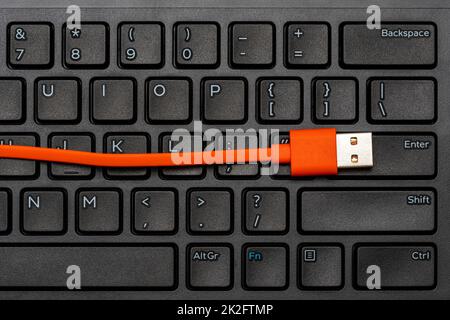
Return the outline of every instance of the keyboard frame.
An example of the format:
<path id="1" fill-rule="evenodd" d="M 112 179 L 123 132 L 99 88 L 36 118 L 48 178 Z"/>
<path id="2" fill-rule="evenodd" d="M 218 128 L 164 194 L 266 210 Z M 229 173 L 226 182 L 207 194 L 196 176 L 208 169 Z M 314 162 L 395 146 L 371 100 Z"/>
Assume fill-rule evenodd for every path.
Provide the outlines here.
<path id="1" fill-rule="evenodd" d="M 34 1 L 30 0 L 9 1 L 0 0 L 0 31 L 5 36 L 7 23 L 39 21 L 53 23 L 55 28 L 54 65 L 50 70 L 11 70 L 6 65 L 6 36 L 0 37 L 0 52 L 3 61 L 0 65 L 0 74 L 5 77 L 20 77 L 26 80 L 27 116 L 26 123 L 19 125 L 1 125 L 1 133 L 38 133 L 42 147 L 46 146 L 50 133 L 91 132 L 96 136 L 96 150 L 103 150 L 103 138 L 106 133 L 143 132 L 151 135 L 151 152 L 158 151 L 159 135 L 182 126 L 192 129 L 192 122 L 188 125 L 150 125 L 145 121 L 144 102 L 144 82 L 149 77 L 191 77 L 193 85 L 193 119 L 200 120 L 200 83 L 204 77 L 245 77 L 248 82 L 248 120 L 245 124 L 229 125 L 216 125 L 204 124 L 203 128 L 275 128 L 283 132 L 288 128 L 328 127 L 313 123 L 311 115 L 311 81 L 317 77 L 356 77 L 359 85 L 359 120 L 354 124 L 341 124 L 331 125 L 341 131 L 402 132 L 407 133 L 434 133 L 437 137 L 437 176 L 429 179 L 333 179 L 328 178 L 279 180 L 264 175 L 257 180 L 221 180 L 219 185 L 212 168 L 208 168 L 206 178 L 199 180 L 163 180 L 153 168 L 150 180 L 106 180 L 99 168 L 92 180 L 54 181 L 47 176 L 47 164 L 40 164 L 40 177 L 36 180 L 1 180 L 0 187 L 8 187 L 12 192 L 13 216 L 13 230 L 8 236 L 0 236 L 0 245 L 5 244 L 96 243 L 176 243 L 178 247 L 178 289 L 171 291 L 96 291 L 82 292 L 60 291 L 0 291 L 0 299 L 88 299 L 235 300 L 384 299 L 450 299 L 450 220 L 447 215 L 450 207 L 449 185 L 450 167 L 444 159 L 450 159 L 450 136 L 447 123 L 450 119 L 450 90 L 450 80 L 448 76 L 450 44 L 445 36 L 445 30 L 450 30 L 450 3 L 436 0 L 427 1 L 385 0 L 376 1 L 382 10 L 382 21 L 433 21 L 438 26 L 437 39 L 438 59 L 436 68 L 430 69 L 342 69 L 338 62 L 339 24 L 345 21 L 365 21 L 368 1 L 280 0 L 276 1 L 212 0 L 207 3 L 200 0 L 167 1 L 149 0 L 130 0 L 118 2 L 78 0 L 77 4 L 82 8 L 82 21 L 106 21 L 110 28 L 110 63 L 108 68 L 99 70 L 81 69 L 67 71 L 62 64 L 62 27 L 67 17 L 65 10 L 70 1 L 62 1 L 57 8 L 51 0 Z M 297 230 L 297 195 L 300 188 L 410 188 L 434 188 L 437 193 L 437 231 L 429 235 L 300 235 Z M 354 289 L 352 276 L 353 262 L 352 252 L 356 244 L 371 242 L 381 244 L 406 243 L 434 243 L 437 248 L 437 286 L 430 290 L 359 291 Z M 404 77 L 434 77 L 437 81 L 437 121 L 432 124 L 372 124 L 367 121 L 366 94 L 366 82 L 368 78 L 381 76 Z M 137 107 L 137 123 L 121 126 L 119 131 L 117 125 L 93 125 L 89 120 L 89 83 L 93 77 L 133 76 L 138 84 Z M 124 192 L 123 232 L 116 236 L 79 236 L 75 230 L 75 191 L 80 188 L 113 188 L 120 186 Z M 21 234 L 19 224 L 20 191 L 26 188 L 66 188 L 68 195 L 68 232 L 61 236 L 26 236 Z M 35 78 L 46 77 L 78 77 L 82 83 L 82 121 L 76 125 L 38 125 L 33 118 Z M 178 234 L 173 235 L 137 236 L 131 232 L 130 224 L 131 190 L 143 188 L 173 188 L 176 184 L 178 190 L 179 204 Z M 206 187 L 229 187 L 234 190 L 234 231 L 232 235 L 189 235 L 186 230 L 186 197 L 188 189 Z M 228 62 L 228 27 L 231 22 L 271 21 L 276 26 L 276 65 L 269 69 L 230 69 Z M 228 243 L 234 247 L 233 289 L 226 291 L 191 291 L 186 286 L 186 249 L 190 243 Z M 289 288 L 279 291 L 256 291 L 244 290 L 242 285 L 241 250 L 245 243 L 285 243 L 289 245 Z M 159 21 L 165 25 L 165 65 L 158 69 L 121 69 L 118 64 L 117 53 L 118 25 L 129 21 Z M 283 64 L 283 32 L 286 22 L 309 22 L 328 22 L 331 26 L 331 66 L 325 69 L 287 69 Z M 289 190 L 289 233 L 282 235 L 246 235 L 242 233 L 241 214 L 243 189 L 256 187 L 262 188 L 283 188 Z M 188 21 L 211 21 L 220 24 L 220 65 L 214 69 L 177 69 L 173 63 L 173 24 Z M 259 124 L 256 119 L 256 80 L 264 77 L 301 77 L 304 85 L 303 118 L 301 124 Z M 339 290 L 321 291 L 299 290 L 297 283 L 297 251 L 299 244 L 330 243 L 344 245 L 344 287 Z"/>

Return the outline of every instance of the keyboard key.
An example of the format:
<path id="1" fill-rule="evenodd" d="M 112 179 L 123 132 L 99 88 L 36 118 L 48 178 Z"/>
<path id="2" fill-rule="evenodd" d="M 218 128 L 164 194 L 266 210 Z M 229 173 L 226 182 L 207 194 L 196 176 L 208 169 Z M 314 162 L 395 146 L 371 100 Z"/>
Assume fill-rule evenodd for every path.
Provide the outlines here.
<path id="1" fill-rule="evenodd" d="M 275 58 L 275 48 L 274 44 L 275 40 L 275 28 L 272 24 L 266 23 L 233 23 L 230 28 L 230 37 L 231 55 L 230 64 L 236 68 L 269 68 L 274 64 Z"/>
<path id="2" fill-rule="evenodd" d="M 180 23 L 175 26 L 176 41 L 175 44 L 175 63 L 178 68 L 210 67 L 214 67 L 218 65 L 219 61 L 219 52 L 220 48 L 219 43 L 219 28 L 217 24 L 213 23 Z"/>
<path id="3" fill-rule="evenodd" d="M 292 178 L 291 175 L 290 164 L 270 164 L 270 167 L 264 165 L 261 170 L 268 170 L 266 171 L 272 178 L 288 179 Z M 269 145 L 276 144 L 289 144 L 290 140 L 289 133 L 281 132 L 271 134 L 270 139 L 271 140 Z"/>
<path id="4" fill-rule="evenodd" d="M 262 233 L 266 234 L 283 233 L 287 232 L 288 228 L 288 195 L 286 190 L 274 189 L 275 190 L 263 189 L 259 190 L 256 189 L 252 190 L 247 190 L 244 192 L 245 206 L 245 232 L 251 234 L 257 234 Z"/>
<path id="5" fill-rule="evenodd" d="M 67 197 L 65 191 L 60 189 L 50 190 L 25 190 L 22 194 L 21 218 L 22 222 L 21 226 L 22 230 L 25 234 L 62 234 L 66 232 L 67 224 Z"/>
<path id="6" fill-rule="evenodd" d="M 260 289 L 273 290 L 282 290 L 287 288 L 288 284 L 288 251 L 286 246 L 282 245 L 245 245 L 243 248 L 243 266 L 244 288 L 248 290 L 256 290 Z"/>
<path id="7" fill-rule="evenodd" d="M 232 288 L 233 276 L 233 252 L 231 246 L 211 246 L 201 244 L 203 245 L 197 245 L 189 246 L 187 251 L 188 279 L 188 286 L 192 289 L 201 289 L 205 290 L 218 289 L 224 290 Z"/>
<path id="8" fill-rule="evenodd" d="M 228 150 L 249 148 L 251 149 L 258 148 L 258 135 L 249 133 L 249 134 L 230 133 L 222 136 L 223 139 L 214 140 L 215 150 Z M 234 179 L 257 178 L 259 174 L 259 164 L 256 163 L 252 164 L 240 164 L 232 165 L 234 164 L 219 165 L 215 167 L 216 176 L 220 179 Z"/>
<path id="9" fill-rule="evenodd" d="M 401 79 L 383 78 L 373 78 L 369 80 L 368 89 L 369 93 L 369 121 L 376 123 L 386 123 L 390 122 L 403 123 L 432 123 L 436 118 L 436 89 L 435 80 L 430 78 L 426 79 L 419 79 L 405 78 Z"/>
<path id="10" fill-rule="evenodd" d="M 104 148 L 106 153 L 112 153 L 116 154 L 131 153 L 135 154 L 142 153 L 150 153 L 150 137 L 146 134 L 107 134 L 105 137 L 105 146 Z M 104 170 L 107 178 L 116 179 L 124 178 L 128 179 L 133 178 L 148 178 L 150 174 L 150 170 L 146 168 L 108 168 Z"/>
<path id="11" fill-rule="evenodd" d="M 192 87 L 191 80 L 187 78 L 168 78 L 164 79 L 151 79 L 147 80 L 147 108 L 148 121 L 151 123 L 183 123 L 190 122 L 192 115 Z"/>
<path id="12" fill-rule="evenodd" d="M 164 48 L 163 25 L 159 23 L 125 23 L 120 25 L 119 39 L 120 53 L 120 66 L 124 68 L 158 68 L 162 66 L 164 62 Z"/>
<path id="13" fill-rule="evenodd" d="M 357 80 L 348 78 L 334 79 L 328 79 L 320 78 L 313 81 L 313 85 L 314 91 L 313 96 L 314 120 L 319 123 L 325 122 L 340 123 L 351 123 L 356 121 L 358 116 L 358 87 Z"/>
<path id="14" fill-rule="evenodd" d="M 170 134 L 163 134 L 160 138 L 160 152 L 169 152 L 174 153 L 182 151 L 179 146 L 180 144 L 184 145 L 183 141 L 190 138 L 191 142 L 190 143 L 191 149 L 185 151 L 203 151 L 202 135 L 194 136 L 188 136 L 184 135 L 175 137 Z M 176 179 L 200 179 L 204 177 L 205 173 L 205 168 L 201 166 L 188 166 L 186 167 L 172 167 L 160 168 L 160 173 L 163 178 Z M 201 147 L 197 150 L 195 146 L 199 146 Z"/>
<path id="15" fill-rule="evenodd" d="M 178 195 L 176 189 L 164 190 L 149 189 L 147 190 L 143 190 L 133 191 L 132 197 L 133 209 L 133 232 L 140 234 L 173 234 L 176 230 L 177 226 L 178 206 Z"/>
<path id="16" fill-rule="evenodd" d="M 338 176 L 354 176 L 393 177 L 433 177 L 436 173 L 436 154 L 437 150 L 436 143 L 436 139 L 434 135 L 420 134 L 403 135 L 397 134 L 375 134 L 373 137 L 373 157 L 374 167 L 369 170 L 365 169 L 349 170 L 341 169 Z"/>
<path id="17" fill-rule="evenodd" d="M 435 229 L 436 223 L 435 219 L 436 213 L 436 193 L 431 190 L 382 190 L 378 189 L 368 190 L 317 190 L 303 190 L 299 195 L 299 224 L 301 232 L 310 233 L 367 233 L 380 232 L 393 234 L 398 233 L 432 233 Z"/>
<path id="18" fill-rule="evenodd" d="M 340 48 L 340 61 L 343 66 L 349 68 L 397 68 L 401 67 L 418 68 L 432 68 L 436 63 L 437 59 L 436 40 L 436 26 L 431 23 L 396 23 L 382 24 L 381 29 L 377 30 L 370 30 L 365 23 L 345 23 L 340 26 L 341 31 Z"/>
<path id="19" fill-rule="evenodd" d="M 25 88 L 26 88 L 24 79 L 20 78 L 0 78 L 0 124 L 17 124 L 21 123 L 25 120 L 26 114 L 26 95 Z"/>
<path id="20" fill-rule="evenodd" d="M 62 78 L 58 79 L 54 78 L 41 78 L 35 81 L 36 113 L 37 122 L 48 123 L 76 123 L 80 121 L 81 117 L 81 82 L 75 78 Z"/>
<path id="21" fill-rule="evenodd" d="M 113 78 L 104 78 L 91 81 L 91 109 L 92 121 L 100 123 L 133 123 L 136 119 L 136 99 L 137 95 L 136 90 L 136 81 L 131 78 L 111 79 Z"/>
<path id="22" fill-rule="evenodd" d="M 286 43 L 285 62 L 288 68 L 323 68 L 328 67 L 330 63 L 331 49 L 330 45 L 331 39 L 330 25 L 323 23 L 306 23 L 301 24 L 295 23 L 288 23 L 285 28 L 285 39 Z"/>
<path id="23" fill-rule="evenodd" d="M 67 68 L 105 68 L 109 62 L 109 35 L 108 26 L 103 23 L 90 23 L 88 24 L 82 24 L 80 29 L 75 28 L 70 31 L 65 24 L 64 29 L 64 42 L 63 46 L 64 58 L 64 63 Z"/>
<path id="24" fill-rule="evenodd" d="M 245 79 L 204 79 L 202 86 L 203 90 L 202 113 L 203 111 L 202 117 L 205 122 L 214 122 L 216 123 L 225 122 L 244 123 L 247 119 L 247 83 Z"/>
<path id="25" fill-rule="evenodd" d="M 82 234 L 120 234 L 122 227 L 122 195 L 120 191 L 116 190 L 102 190 L 98 189 L 86 190 L 82 189 L 77 192 L 77 231 Z"/>
<path id="26" fill-rule="evenodd" d="M 343 285 L 343 280 L 344 276 L 342 247 L 338 246 L 308 245 L 299 246 L 299 287 L 302 289 L 318 290 L 329 289 L 340 289 Z"/>
<path id="27" fill-rule="evenodd" d="M 0 159 L 0 179 L 30 179 L 35 178 L 38 174 L 39 167 L 35 161 L 22 160 L 10 159 Z M 33 135 L 23 134 L 10 135 L 4 134 L 0 134 L 0 145 L 12 145 L 35 146 L 39 145 L 37 136 Z"/>
<path id="28" fill-rule="evenodd" d="M 303 110 L 303 86 L 301 78 L 274 78 L 272 79 L 262 79 L 258 81 L 258 95 L 259 99 L 258 104 L 258 120 L 263 123 L 297 123 L 301 121 Z"/>
<path id="29" fill-rule="evenodd" d="M 95 144 L 92 136 L 88 134 L 71 135 L 61 134 L 52 134 L 49 139 L 49 147 L 66 150 L 71 150 L 93 152 L 95 151 Z M 86 179 L 91 178 L 96 173 L 92 167 L 64 164 L 49 163 L 49 168 L 50 176 L 55 179 Z"/>
<path id="30" fill-rule="evenodd" d="M 79 289 L 84 290 L 106 289 L 110 290 L 119 289 L 125 290 L 133 288 L 151 290 L 166 290 L 175 289 L 177 282 L 177 251 L 175 246 L 169 245 L 150 246 L 146 245 L 120 245 L 82 246 L 78 247 L 66 245 L 52 246 L 16 246 L 2 244 L 0 248 L 0 288 L 13 288 L 17 290 L 29 290 L 30 287 L 46 289 L 61 290 L 75 289 L 79 283 Z M 71 280 L 70 276 L 76 273 L 80 275 L 80 283 Z"/>
<path id="31" fill-rule="evenodd" d="M 0 234 L 2 235 L 7 234 L 10 232 L 11 226 L 11 196 L 9 190 L 4 189 L 0 189 Z"/>
<path id="32" fill-rule="evenodd" d="M 195 234 L 229 234 L 232 232 L 233 224 L 233 195 L 231 190 L 216 190 L 192 190 L 188 192 L 188 232 Z"/>
<path id="33" fill-rule="evenodd" d="M 40 68 L 50 68 L 53 64 L 54 37 L 53 33 L 53 25 L 46 23 L 14 23 L 8 25 L 8 38 L 9 44 L 8 65 L 13 68 L 23 69 Z"/>
<path id="34" fill-rule="evenodd" d="M 358 246 L 355 251 L 355 276 L 357 289 L 364 289 L 380 284 L 380 289 L 432 289 L 436 284 L 436 251 L 434 245 L 424 245 L 404 244 L 406 245 L 386 246 Z M 377 283 L 376 278 L 378 277 L 380 281 Z"/>

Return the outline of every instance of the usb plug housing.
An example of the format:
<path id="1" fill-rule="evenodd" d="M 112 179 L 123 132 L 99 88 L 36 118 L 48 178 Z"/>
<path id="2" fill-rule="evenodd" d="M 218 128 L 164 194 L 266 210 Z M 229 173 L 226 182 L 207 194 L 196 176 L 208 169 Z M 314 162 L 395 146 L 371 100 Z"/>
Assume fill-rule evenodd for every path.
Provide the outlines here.
<path id="1" fill-rule="evenodd" d="M 362 133 L 336 133 L 337 165 L 339 169 L 343 169 L 366 168 L 373 167 L 372 133 L 368 132 Z"/>

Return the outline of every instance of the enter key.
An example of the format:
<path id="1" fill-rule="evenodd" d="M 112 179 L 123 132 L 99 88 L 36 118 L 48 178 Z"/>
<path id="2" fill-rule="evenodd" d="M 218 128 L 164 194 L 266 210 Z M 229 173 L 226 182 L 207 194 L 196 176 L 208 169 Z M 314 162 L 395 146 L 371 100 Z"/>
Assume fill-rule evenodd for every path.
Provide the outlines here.
<path id="1" fill-rule="evenodd" d="M 373 135 L 373 160 L 374 166 L 370 169 L 344 170 L 340 170 L 339 176 L 366 176 L 377 177 L 402 178 L 406 177 L 413 178 L 430 178 L 435 176 L 436 172 L 436 161 L 437 143 L 435 135 L 431 134 L 383 134 L 379 133 Z"/>

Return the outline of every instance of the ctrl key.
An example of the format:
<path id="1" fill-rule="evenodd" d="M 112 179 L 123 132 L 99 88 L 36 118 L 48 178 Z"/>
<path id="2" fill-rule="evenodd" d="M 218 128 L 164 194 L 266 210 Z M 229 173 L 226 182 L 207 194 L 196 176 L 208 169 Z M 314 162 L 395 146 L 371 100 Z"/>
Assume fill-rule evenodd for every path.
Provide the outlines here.
<path id="1" fill-rule="evenodd" d="M 243 285 L 246 290 L 282 290 L 287 288 L 288 282 L 288 248 L 284 245 L 272 244 L 274 245 L 245 245 L 243 249 Z"/>
<path id="2" fill-rule="evenodd" d="M 356 286 L 359 289 L 430 289 L 435 288 L 436 280 L 436 248 L 432 245 L 400 245 L 396 246 L 358 246 L 355 251 L 356 257 L 355 261 L 356 275 L 355 274 Z"/>

